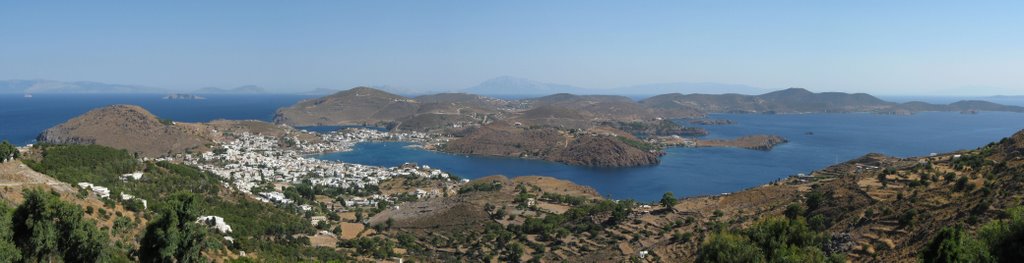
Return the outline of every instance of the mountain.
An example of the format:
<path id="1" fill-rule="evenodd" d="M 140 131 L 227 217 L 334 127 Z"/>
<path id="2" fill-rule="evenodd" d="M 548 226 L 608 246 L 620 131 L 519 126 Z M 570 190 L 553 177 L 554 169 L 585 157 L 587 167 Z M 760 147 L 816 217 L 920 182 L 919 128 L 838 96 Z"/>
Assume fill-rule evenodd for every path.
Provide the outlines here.
<path id="1" fill-rule="evenodd" d="M 5 80 L 0 82 L 0 93 L 165 93 L 165 90 L 157 88 L 134 85 L 116 84 L 112 84 L 97 82 L 80 81 L 74 82 L 69 82 L 46 80 Z"/>
<path id="2" fill-rule="evenodd" d="M 263 93 L 267 91 L 263 88 L 258 86 L 252 85 L 246 85 L 230 89 L 226 89 L 214 87 L 207 87 L 196 90 L 194 93 L 203 94 L 228 94 L 226 93 L 235 94 L 258 93 Z"/>
<path id="3" fill-rule="evenodd" d="M 535 95 L 546 95 L 558 93 L 570 93 L 583 94 L 593 92 L 590 90 L 569 85 L 546 83 L 540 82 L 518 77 L 504 76 L 487 80 L 475 86 L 462 90 L 462 92 L 475 94 L 488 95 L 520 96 Z"/>
<path id="4" fill-rule="evenodd" d="M 645 84 L 607 90 L 605 93 L 609 94 L 632 95 L 651 95 L 673 93 L 690 94 L 694 93 L 707 94 L 726 94 L 730 93 L 741 94 L 748 94 L 752 95 L 766 93 L 765 89 L 745 85 L 735 84 L 729 84 L 705 82 L 675 82 L 673 83 L 665 83 Z"/>

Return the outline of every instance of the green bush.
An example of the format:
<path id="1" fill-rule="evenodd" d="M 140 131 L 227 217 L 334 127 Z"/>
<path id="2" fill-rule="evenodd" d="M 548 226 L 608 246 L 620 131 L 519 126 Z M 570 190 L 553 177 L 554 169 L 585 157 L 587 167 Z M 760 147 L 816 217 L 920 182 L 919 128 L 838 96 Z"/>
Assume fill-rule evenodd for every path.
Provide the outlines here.
<path id="1" fill-rule="evenodd" d="M 994 262 L 983 243 L 973 238 L 958 227 L 952 228 L 947 227 L 940 231 L 930 244 L 927 245 L 921 256 L 922 262 L 929 263 L 975 262 Z"/>

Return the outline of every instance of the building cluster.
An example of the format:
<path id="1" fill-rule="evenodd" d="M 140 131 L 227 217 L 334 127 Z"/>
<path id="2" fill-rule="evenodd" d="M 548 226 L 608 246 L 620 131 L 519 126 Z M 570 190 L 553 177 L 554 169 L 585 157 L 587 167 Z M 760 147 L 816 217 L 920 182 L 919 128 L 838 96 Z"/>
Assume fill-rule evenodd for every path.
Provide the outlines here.
<path id="1" fill-rule="evenodd" d="M 421 141 L 429 140 L 430 136 L 424 133 L 395 133 L 366 129 L 348 129 L 343 131 L 321 134 L 320 142 L 308 142 L 289 137 L 285 139 L 291 147 L 281 147 L 281 142 L 275 137 L 246 133 L 239 134 L 234 141 L 221 145 L 217 150 L 194 155 L 187 155 L 182 159 L 186 164 L 195 166 L 219 176 L 231 187 L 243 192 L 252 194 L 261 201 L 285 204 L 293 204 L 294 200 L 287 199 L 283 193 L 275 191 L 263 191 L 253 192 L 254 188 L 271 183 L 297 183 L 307 181 L 313 184 L 344 189 L 361 189 L 395 177 L 408 176 L 443 179 L 450 178 L 449 174 L 425 165 L 407 164 L 397 167 L 384 167 L 320 160 L 307 155 L 327 151 L 341 151 L 350 150 L 356 143 L 370 141 L 398 140 L 403 141 Z M 388 200 L 388 197 L 378 196 L 368 198 L 348 200 L 354 205 L 375 205 L 378 200 Z"/>
<path id="2" fill-rule="evenodd" d="M 100 186 L 87 182 L 79 182 L 77 184 L 79 188 L 92 191 L 97 197 L 106 199 L 110 198 L 111 192 L 107 187 Z M 134 199 L 138 199 L 142 204 L 144 209 L 148 209 L 148 201 L 123 192 L 119 194 L 122 201 L 129 201 Z M 139 172 L 140 176 L 141 178 L 141 172 Z"/>

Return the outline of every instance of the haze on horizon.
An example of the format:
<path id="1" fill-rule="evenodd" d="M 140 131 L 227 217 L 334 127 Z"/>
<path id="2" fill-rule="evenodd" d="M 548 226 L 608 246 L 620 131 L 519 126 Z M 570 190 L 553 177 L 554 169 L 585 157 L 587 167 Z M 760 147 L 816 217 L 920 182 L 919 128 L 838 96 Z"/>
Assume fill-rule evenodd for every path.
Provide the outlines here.
<path id="1" fill-rule="evenodd" d="M 458 1 L 396 3 L 320 1 L 282 3 L 269 1 L 70 2 L 0 2 L 0 79 L 41 79 L 132 84 L 186 91 L 212 86 L 226 88 L 254 84 L 276 91 L 304 91 L 319 88 L 344 89 L 361 85 L 385 85 L 423 91 L 447 91 L 468 88 L 493 77 L 509 75 L 545 82 L 600 89 L 656 83 L 704 82 L 746 85 L 770 90 L 799 87 L 815 91 L 864 92 L 881 95 L 938 95 L 959 96 L 1024 95 L 1024 33 L 1024 1 L 866 1 L 842 2 L 800 1 L 673 1 L 636 3 L 624 2 L 559 1 L 476 2 Z"/>

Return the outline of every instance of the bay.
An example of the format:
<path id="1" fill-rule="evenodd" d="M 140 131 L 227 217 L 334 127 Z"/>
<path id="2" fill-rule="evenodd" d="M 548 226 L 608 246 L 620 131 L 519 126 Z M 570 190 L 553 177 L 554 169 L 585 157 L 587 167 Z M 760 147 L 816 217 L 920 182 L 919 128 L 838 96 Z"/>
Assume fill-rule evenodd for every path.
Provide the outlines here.
<path id="1" fill-rule="evenodd" d="M 980 147 L 1024 129 L 1024 113 L 984 112 L 974 115 L 945 112 L 925 112 L 907 116 L 879 115 L 862 113 L 846 114 L 801 114 L 785 115 L 715 114 L 710 117 L 733 120 L 736 124 L 703 126 L 712 133 L 707 138 L 729 138 L 757 134 L 771 134 L 783 136 L 790 141 L 767 151 L 727 148 L 669 148 L 660 165 L 628 168 L 600 168 L 573 166 L 544 161 L 493 157 L 455 155 L 409 147 L 404 143 L 387 142 L 363 143 L 356 146 L 353 151 L 318 155 L 320 159 L 376 165 L 392 166 L 410 162 L 442 169 L 464 178 L 475 178 L 499 174 L 508 176 L 541 175 L 569 180 L 575 183 L 592 187 L 601 193 L 616 199 L 630 198 L 645 201 L 656 201 L 664 192 L 672 192 L 678 196 L 710 195 L 738 191 L 799 173 L 806 173 L 870 153 L 879 153 L 902 157 L 918 156 Z"/>

